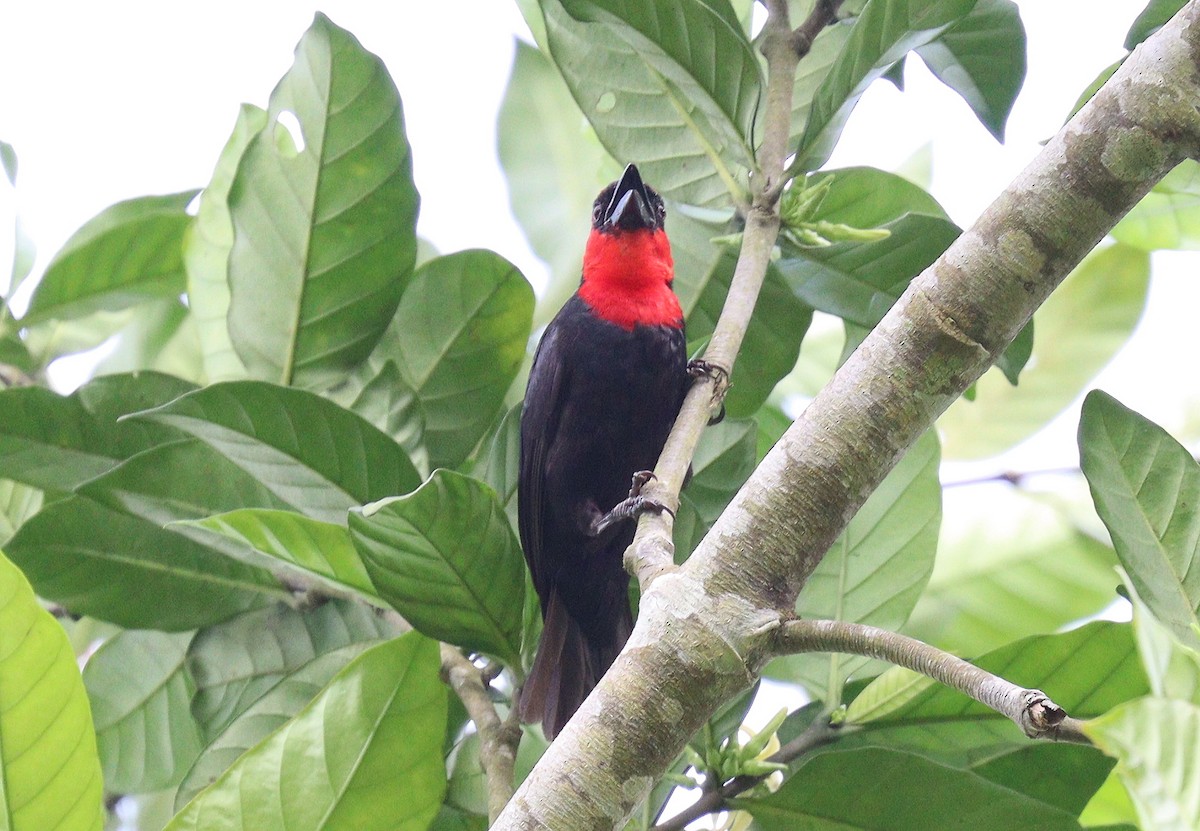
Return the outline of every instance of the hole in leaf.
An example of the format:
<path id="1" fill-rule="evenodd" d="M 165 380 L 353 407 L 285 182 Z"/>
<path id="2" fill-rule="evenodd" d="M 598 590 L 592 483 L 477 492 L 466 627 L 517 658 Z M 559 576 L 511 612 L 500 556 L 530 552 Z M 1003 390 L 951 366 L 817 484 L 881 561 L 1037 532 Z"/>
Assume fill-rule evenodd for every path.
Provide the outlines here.
<path id="1" fill-rule="evenodd" d="M 305 145 L 303 130 L 295 114 L 289 111 L 283 111 L 276 118 L 274 134 L 277 148 L 284 157 L 293 157 L 304 151 Z"/>
<path id="2" fill-rule="evenodd" d="M 596 105 L 596 111 L 600 113 L 607 113 L 612 111 L 616 103 L 616 97 L 614 93 L 610 92 L 605 92 L 598 98 Z"/>

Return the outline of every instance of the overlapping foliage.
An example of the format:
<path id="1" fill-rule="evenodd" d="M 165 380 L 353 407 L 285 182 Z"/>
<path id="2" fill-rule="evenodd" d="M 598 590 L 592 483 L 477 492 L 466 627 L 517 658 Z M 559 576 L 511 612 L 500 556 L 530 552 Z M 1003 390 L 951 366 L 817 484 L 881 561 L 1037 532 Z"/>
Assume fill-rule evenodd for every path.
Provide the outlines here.
<path id="1" fill-rule="evenodd" d="M 709 336 L 732 278 L 738 218 L 754 168 L 765 73 L 750 27 L 750 3 L 725 0 L 521 0 L 540 49 L 520 44 L 500 120 L 500 149 L 517 218 L 554 275 L 539 305 L 520 271 L 490 251 L 456 252 L 417 263 L 417 195 L 399 95 L 380 60 L 319 14 L 264 110 L 245 105 L 192 215 L 194 192 L 124 201 L 89 221 L 49 262 L 21 318 L 0 300 L 0 364 L 37 386 L 0 390 L 0 614 L 0 825 L 18 830 L 100 827 L 100 771 L 112 797 L 168 792 L 178 813 L 168 828 L 481 828 L 486 824 L 477 739 L 447 700 L 434 639 L 504 664 L 499 699 L 520 683 L 540 626 L 512 525 L 519 374 L 533 332 L 577 282 L 579 253 L 562 229 L 585 226 L 594 193 L 629 161 L 672 202 L 668 223 L 693 350 Z M 783 739 L 845 704 L 842 739 L 792 763 L 778 792 L 754 791 L 737 801 L 760 828 L 1006 828 L 1140 821 L 1145 828 L 1197 827 L 1200 669 L 1200 470 L 1186 450 L 1160 429 L 1101 393 L 1088 397 L 1079 434 L 1083 469 L 1116 550 L 1051 505 L 1002 504 L 1009 533 L 978 532 L 981 516 L 943 516 L 939 458 L 991 456 L 1033 433 L 1076 397 L 1129 336 L 1145 302 L 1149 249 L 1194 247 L 1200 220 L 1194 162 L 1171 174 L 1074 275 L 989 376 L 915 447 L 859 514 L 798 600 L 799 613 L 899 628 L 968 652 L 1011 681 L 1043 688 L 1089 727 L 1098 748 L 1032 746 L 1001 718 L 919 677 L 841 655 L 778 660 L 769 673 L 816 699 L 783 722 Z M 830 371 L 829 327 L 810 334 L 815 312 L 840 322 L 850 349 L 960 232 L 924 189 L 884 170 L 820 170 L 865 88 L 917 54 L 1000 137 L 1024 75 L 1024 29 L 1012 0 L 872 0 L 849 4 L 816 38 L 795 79 L 788 221 L 734 372 L 727 421 L 705 433 L 675 527 L 678 557 L 686 558 L 795 411 L 797 394 Z M 66 397 L 44 387 L 45 368 L 57 358 L 115 338 L 125 373 L 103 373 Z M 1056 630 L 1109 604 L 1121 561 L 1136 621 Z M 74 629 L 79 650 L 98 625 L 103 640 L 78 679 L 61 630 L 35 603 L 29 586 Z M 736 732 L 748 695 L 693 743 L 700 753 Z M 1130 49 L 1181 4 L 1153 2 L 1130 32 Z M 8 295 L 31 273 L 32 253 L 19 232 Z M 660 783 L 636 823 L 653 822 L 678 778 Z M 24 711 L 61 713 L 52 730 L 32 730 Z M 6 175 L 16 184 L 16 151 L 0 143 Z M 544 745 L 528 736 L 518 773 Z M 1061 582 L 1048 581 L 1044 560 L 1062 561 Z M 1037 534 L 1011 532 L 1035 512 Z M 793 2 L 797 19 L 815 4 Z"/>

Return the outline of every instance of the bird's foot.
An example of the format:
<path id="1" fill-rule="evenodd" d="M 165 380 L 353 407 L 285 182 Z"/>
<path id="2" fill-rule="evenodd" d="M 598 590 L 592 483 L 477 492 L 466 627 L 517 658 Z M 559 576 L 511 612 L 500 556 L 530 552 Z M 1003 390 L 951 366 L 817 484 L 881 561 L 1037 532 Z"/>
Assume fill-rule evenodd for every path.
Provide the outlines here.
<path id="1" fill-rule="evenodd" d="M 675 513 L 663 503 L 650 497 L 631 493 L 630 497 L 619 503 L 605 514 L 595 519 L 592 523 L 589 532 L 593 537 L 599 536 L 607 530 L 617 524 L 628 520 L 636 519 L 645 513 L 652 512 L 658 514 L 665 512 L 675 518 Z"/>
<path id="2" fill-rule="evenodd" d="M 729 371 L 717 363 L 698 358 L 688 362 L 686 371 L 693 380 L 704 378 L 710 379 L 714 385 L 714 399 L 719 397 L 721 402 L 717 413 L 709 418 L 707 425 L 711 426 L 720 423 L 724 419 L 726 412 L 723 400 L 725 392 L 729 385 Z"/>
<path id="3" fill-rule="evenodd" d="M 653 471 L 649 470 L 644 470 L 633 473 L 631 487 L 628 494 L 629 498 L 637 498 L 646 484 L 657 478 Z"/>

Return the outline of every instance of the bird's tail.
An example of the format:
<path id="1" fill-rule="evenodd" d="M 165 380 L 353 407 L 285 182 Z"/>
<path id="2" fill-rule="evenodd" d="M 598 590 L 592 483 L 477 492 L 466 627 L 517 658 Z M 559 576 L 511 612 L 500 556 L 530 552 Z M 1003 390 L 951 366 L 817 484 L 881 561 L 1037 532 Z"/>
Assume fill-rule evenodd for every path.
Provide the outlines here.
<path id="1" fill-rule="evenodd" d="M 521 720 L 526 723 L 541 722 L 546 739 L 553 739 L 576 711 L 607 670 L 623 647 L 632 629 L 632 615 L 627 601 L 619 605 L 612 635 L 599 645 L 586 634 L 555 592 L 551 594 L 544 617 L 544 624 L 535 659 L 522 691 L 519 704 Z"/>

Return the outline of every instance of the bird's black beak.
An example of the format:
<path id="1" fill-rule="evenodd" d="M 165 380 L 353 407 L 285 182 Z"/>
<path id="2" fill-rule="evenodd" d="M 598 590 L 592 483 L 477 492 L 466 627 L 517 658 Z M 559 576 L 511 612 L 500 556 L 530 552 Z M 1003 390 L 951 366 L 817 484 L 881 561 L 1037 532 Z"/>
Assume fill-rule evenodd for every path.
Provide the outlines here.
<path id="1" fill-rule="evenodd" d="M 626 231 L 642 229 L 654 230 L 658 228 L 659 223 L 651 202 L 649 193 L 635 165 L 629 164 L 617 183 L 612 196 L 602 215 L 602 226 L 612 228 L 619 228 Z"/>

